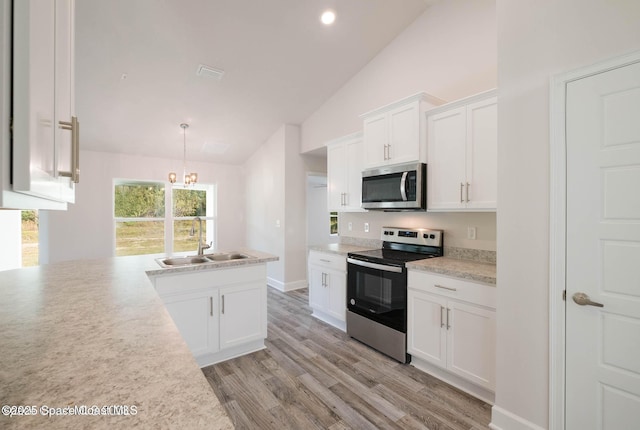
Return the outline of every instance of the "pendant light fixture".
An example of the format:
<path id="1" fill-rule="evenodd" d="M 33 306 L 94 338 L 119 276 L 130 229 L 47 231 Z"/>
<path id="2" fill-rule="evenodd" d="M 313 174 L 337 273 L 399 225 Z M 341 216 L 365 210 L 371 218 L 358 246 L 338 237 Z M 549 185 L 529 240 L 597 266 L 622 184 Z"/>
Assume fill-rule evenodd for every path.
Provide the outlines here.
<path id="1" fill-rule="evenodd" d="M 186 130 L 190 125 L 183 123 L 179 125 L 183 130 L 183 168 L 184 186 L 192 185 L 196 183 L 198 178 L 197 173 L 193 172 L 187 174 L 186 165 Z M 177 181 L 177 176 L 175 172 L 170 172 L 168 176 L 169 182 L 173 184 Z"/>

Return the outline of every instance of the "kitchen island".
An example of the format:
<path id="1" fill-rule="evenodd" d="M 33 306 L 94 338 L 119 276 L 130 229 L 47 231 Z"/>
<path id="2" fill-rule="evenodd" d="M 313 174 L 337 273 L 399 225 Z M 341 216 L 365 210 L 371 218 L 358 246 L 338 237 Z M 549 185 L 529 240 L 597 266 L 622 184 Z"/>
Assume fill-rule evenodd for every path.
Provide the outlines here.
<path id="1" fill-rule="evenodd" d="M 195 268 L 163 269 L 148 255 L 94 260 L 80 260 L 0 272 L 0 289 L 2 296 L 0 303 L 0 349 L 1 353 L 0 382 L 1 428 L 142 428 L 232 428 L 232 424 L 202 373 L 148 277 L 147 273 L 157 276 L 178 271 L 199 270 Z M 278 257 L 266 256 L 253 262 L 274 261 Z M 220 262 L 221 266 L 252 263 Z M 45 413 L 60 414 L 48 418 Z"/>

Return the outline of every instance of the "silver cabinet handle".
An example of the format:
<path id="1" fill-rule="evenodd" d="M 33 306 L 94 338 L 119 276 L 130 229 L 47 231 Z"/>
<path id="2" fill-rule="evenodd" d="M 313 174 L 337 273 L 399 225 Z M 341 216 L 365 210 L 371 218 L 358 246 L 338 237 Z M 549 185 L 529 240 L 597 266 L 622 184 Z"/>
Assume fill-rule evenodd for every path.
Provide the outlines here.
<path id="1" fill-rule="evenodd" d="M 466 186 L 466 202 L 467 202 L 471 201 L 469 199 L 469 189 L 470 185 L 467 181 Z"/>
<path id="2" fill-rule="evenodd" d="M 460 186 L 460 203 L 463 203 L 464 202 L 463 197 L 463 189 L 464 185 L 461 181 Z"/>
<path id="3" fill-rule="evenodd" d="M 440 325 L 442 329 L 445 325 L 443 316 L 443 312 L 445 308 L 443 306 L 439 306 L 441 307 L 440 318 Z"/>
<path id="4" fill-rule="evenodd" d="M 73 183 L 79 183 L 79 171 L 80 173 L 79 164 L 79 122 L 77 117 L 73 116 L 70 122 L 64 121 L 59 121 L 59 128 L 71 131 L 71 169 L 69 172 L 65 171 L 58 172 L 61 177 L 70 177 Z"/>
<path id="5" fill-rule="evenodd" d="M 447 308 L 447 312 L 446 325 L 447 330 L 449 330 L 451 328 L 450 323 L 450 308 Z"/>
<path id="6" fill-rule="evenodd" d="M 332 262 L 331 261 L 326 259 L 320 259 L 320 261 L 328 263 Z"/>
<path id="7" fill-rule="evenodd" d="M 600 307 L 604 307 L 604 305 L 590 300 L 589 296 L 587 294 L 580 292 L 576 293 L 572 296 L 572 297 L 575 303 L 582 306 L 588 305 L 591 306 Z"/>
<path id="8" fill-rule="evenodd" d="M 348 197 L 347 193 L 343 193 L 344 195 L 344 206 L 347 206 L 348 204 Z"/>
<path id="9" fill-rule="evenodd" d="M 213 297 L 210 297 L 210 316 L 213 316 Z"/>
<path id="10" fill-rule="evenodd" d="M 387 147 L 387 160 L 390 160 L 392 158 L 390 153 L 390 149 L 392 145 L 390 144 L 388 144 Z"/>
<path id="11" fill-rule="evenodd" d="M 225 297 L 226 296 L 222 295 L 222 309 L 221 313 L 224 314 L 225 312 Z"/>
<path id="12" fill-rule="evenodd" d="M 434 284 L 435 287 L 438 288 L 447 290 L 452 291 L 457 291 L 457 289 L 455 288 L 443 286 L 438 284 Z"/>

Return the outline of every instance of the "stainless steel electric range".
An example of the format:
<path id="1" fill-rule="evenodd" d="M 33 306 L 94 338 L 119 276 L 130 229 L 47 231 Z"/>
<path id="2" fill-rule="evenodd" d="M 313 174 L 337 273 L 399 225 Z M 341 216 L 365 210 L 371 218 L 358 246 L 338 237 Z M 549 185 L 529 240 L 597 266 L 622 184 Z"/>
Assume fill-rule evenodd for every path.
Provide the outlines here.
<path id="1" fill-rule="evenodd" d="M 409 363 L 411 358 L 406 349 L 407 315 L 407 272 L 405 264 L 409 262 L 443 255 L 443 234 L 441 230 L 383 227 L 381 235 L 383 242 L 382 249 L 352 253 L 348 253 L 347 300 L 347 333 L 354 338 L 403 363 Z"/>

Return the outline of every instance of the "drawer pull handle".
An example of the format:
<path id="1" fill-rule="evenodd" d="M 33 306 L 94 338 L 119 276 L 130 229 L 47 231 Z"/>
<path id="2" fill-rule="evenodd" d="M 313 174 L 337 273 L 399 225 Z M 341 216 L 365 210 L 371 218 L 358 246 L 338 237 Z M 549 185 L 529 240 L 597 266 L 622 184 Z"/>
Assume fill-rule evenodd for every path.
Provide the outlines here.
<path id="1" fill-rule="evenodd" d="M 437 288 L 443 289 L 451 291 L 457 291 L 457 289 L 456 288 L 448 287 L 437 284 L 433 285 Z"/>
<path id="2" fill-rule="evenodd" d="M 328 263 L 332 262 L 331 261 L 326 259 L 320 259 L 320 261 Z"/>

